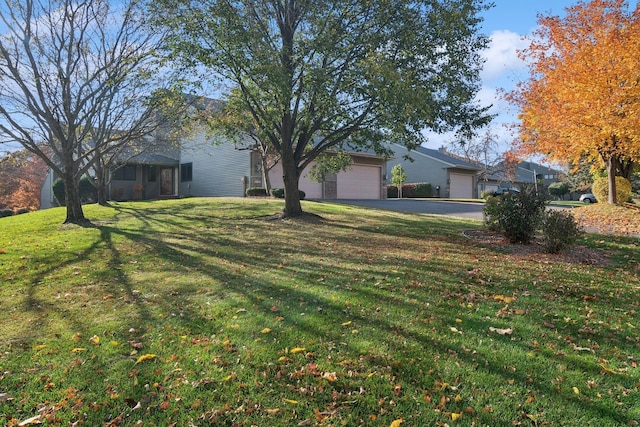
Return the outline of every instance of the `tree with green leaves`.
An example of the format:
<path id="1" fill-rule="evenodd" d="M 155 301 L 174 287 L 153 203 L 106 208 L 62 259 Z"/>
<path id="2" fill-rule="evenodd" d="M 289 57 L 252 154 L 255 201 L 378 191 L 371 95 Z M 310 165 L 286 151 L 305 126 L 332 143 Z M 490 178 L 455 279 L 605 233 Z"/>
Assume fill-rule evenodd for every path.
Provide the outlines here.
<path id="1" fill-rule="evenodd" d="M 167 46 L 172 60 L 197 73 L 199 83 L 230 88 L 222 96 L 224 102 L 238 102 L 251 117 L 260 134 L 280 158 L 286 195 L 283 217 L 303 215 L 298 189 L 301 172 L 325 152 L 347 150 L 373 150 L 380 154 L 388 154 L 387 142 L 399 142 L 412 149 L 424 142 L 425 129 L 441 132 L 454 130 L 467 136 L 490 121 L 487 108 L 475 102 L 482 62 L 480 51 L 488 45 L 488 39 L 479 33 L 480 13 L 490 7 L 484 0 L 337 0 L 323 1 L 299 0 L 155 0 L 148 5 L 159 25 L 169 28 L 172 35 Z"/>
<path id="2" fill-rule="evenodd" d="M 392 184 L 396 186 L 398 190 L 398 198 L 402 198 L 402 187 L 406 181 L 407 175 L 403 168 L 401 164 L 397 164 L 391 169 L 392 178 L 391 180 Z"/>

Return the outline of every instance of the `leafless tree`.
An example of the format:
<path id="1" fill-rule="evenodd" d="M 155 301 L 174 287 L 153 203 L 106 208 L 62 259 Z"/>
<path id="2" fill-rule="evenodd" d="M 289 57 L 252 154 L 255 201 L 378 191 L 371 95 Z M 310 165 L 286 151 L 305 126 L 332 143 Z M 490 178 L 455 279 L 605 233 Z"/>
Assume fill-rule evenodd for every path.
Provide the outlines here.
<path id="1" fill-rule="evenodd" d="M 157 94 L 161 84 L 153 77 L 158 67 L 154 53 L 164 37 L 143 25 L 145 17 L 136 0 L 113 2 L 106 0 L 2 0 L 0 4 L 0 19 L 6 30 L 0 37 L 0 143 L 16 142 L 43 159 L 50 168 L 64 180 L 66 193 L 66 222 L 79 223 L 86 221 L 78 192 L 78 182 L 99 158 L 130 146 L 157 128 L 156 113 L 164 104 Z M 43 141 L 47 151 L 40 148 Z"/>

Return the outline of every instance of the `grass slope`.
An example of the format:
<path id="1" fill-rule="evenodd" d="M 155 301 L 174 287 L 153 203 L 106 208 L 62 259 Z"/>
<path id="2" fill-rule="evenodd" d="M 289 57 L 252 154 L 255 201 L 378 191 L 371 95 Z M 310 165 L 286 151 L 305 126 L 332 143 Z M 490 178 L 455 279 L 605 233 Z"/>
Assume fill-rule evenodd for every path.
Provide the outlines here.
<path id="1" fill-rule="evenodd" d="M 620 237 L 586 236 L 582 244 L 601 248 L 610 254 L 610 266 L 593 266 L 527 257 L 470 242 L 460 233 L 481 223 L 436 216 L 402 214 L 305 201 L 304 208 L 322 219 L 267 221 L 266 217 L 282 209 L 281 200 L 195 199 L 115 204 L 111 207 L 86 206 L 94 227 L 63 226 L 64 210 L 57 209 L 0 219 L 0 426 L 30 421 L 51 425 L 238 426 L 346 425 L 401 426 L 449 425 L 472 426 L 608 426 L 637 425 L 640 421 L 640 320 L 639 240 Z"/>

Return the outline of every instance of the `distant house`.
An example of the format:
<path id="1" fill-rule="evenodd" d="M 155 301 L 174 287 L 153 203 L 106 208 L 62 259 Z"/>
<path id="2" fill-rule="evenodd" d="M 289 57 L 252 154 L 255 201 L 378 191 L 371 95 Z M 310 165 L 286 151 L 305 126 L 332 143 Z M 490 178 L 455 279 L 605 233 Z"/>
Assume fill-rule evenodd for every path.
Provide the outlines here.
<path id="1" fill-rule="evenodd" d="M 479 198 L 477 187 L 477 174 L 483 170 L 483 166 L 464 160 L 457 156 L 448 153 L 443 149 L 438 150 L 420 147 L 410 151 L 399 144 L 391 144 L 394 159 L 387 162 L 387 168 L 389 172 L 394 165 L 401 164 L 407 176 L 407 183 L 429 182 L 433 187 L 433 197 L 454 198 Z M 409 156 L 413 160 L 407 160 L 405 156 Z"/>
<path id="2" fill-rule="evenodd" d="M 500 163 L 494 167 L 488 168 L 486 173 L 480 176 L 478 182 L 478 191 L 480 195 L 485 191 L 494 191 L 500 188 L 509 188 L 516 187 L 521 184 L 535 184 L 547 187 L 552 183 L 559 182 L 564 174 L 563 172 L 544 165 L 529 161 L 521 161 L 515 168 L 507 166 L 504 162 Z"/>
<path id="3" fill-rule="evenodd" d="M 217 143 L 203 132 L 185 139 L 177 146 L 160 151 L 146 152 L 127 159 L 125 163 L 113 171 L 108 195 L 110 200 L 122 200 L 176 198 L 188 196 L 232 196 L 243 197 L 248 187 L 263 187 L 260 158 L 248 142 L 243 147 L 229 142 Z M 352 162 L 351 169 L 325 177 L 323 182 L 312 181 L 305 172 L 300 179 L 299 188 L 306 193 L 307 199 L 378 199 L 386 197 L 383 186 L 386 169 L 385 158 L 373 154 L 361 153 L 351 153 Z M 51 189 L 53 178 L 50 174 L 41 194 L 41 208 L 56 206 Z M 279 164 L 268 172 L 272 188 L 283 187 L 282 170 Z"/>

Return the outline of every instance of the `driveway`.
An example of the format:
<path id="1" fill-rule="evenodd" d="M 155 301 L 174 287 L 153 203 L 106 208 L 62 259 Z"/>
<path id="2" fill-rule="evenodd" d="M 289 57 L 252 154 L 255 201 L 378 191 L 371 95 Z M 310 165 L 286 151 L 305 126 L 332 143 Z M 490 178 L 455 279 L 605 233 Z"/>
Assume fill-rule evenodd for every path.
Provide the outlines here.
<path id="1" fill-rule="evenodd" d="M 469 219 L 484 220 L 483 211 L 484 203 L 480 202 L 470 202 L 454 201 L 438 199 L 392 199 L 370 200 L 357 200 L 338 200 L 333 202 L 373 208 L 411 213 L 436 214 L 465 218 Z M 548 209 L 569 209 L 572 207 L 566 206 L 562 206 L 550 205 Z"/>
<path id="2" fill-rule="evenodd" d="M 380 209 L 411 213 L 435 214 L 466 218 L 469 219 L 483 220 L 483 212 L 484 203 L 474 202 L 462 202 L 432 199 L 384 199 L 380 200 L 343 200 L 335 201 L 335 203 L 340 203 Z"/>

